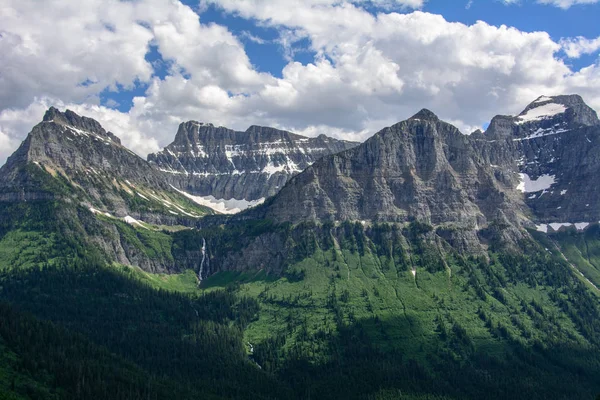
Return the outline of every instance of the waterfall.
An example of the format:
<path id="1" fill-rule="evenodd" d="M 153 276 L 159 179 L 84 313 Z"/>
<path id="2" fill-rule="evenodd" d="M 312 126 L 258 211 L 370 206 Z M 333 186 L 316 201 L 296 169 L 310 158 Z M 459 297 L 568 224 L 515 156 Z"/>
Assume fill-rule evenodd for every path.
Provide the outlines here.
<path id="1" fill-rule="evenodd" d="M 206 242 L 204 238 L 203 237 L 202 250 L 201 248 L 202 254 L 202 258 L 199 269 L 198 274 L 198 276 L 199 284 L 202 280 L 202 274 L 204 270 L 205 262 L 205 260 L 208 267 L 208 258 L 206 254 Z"/>

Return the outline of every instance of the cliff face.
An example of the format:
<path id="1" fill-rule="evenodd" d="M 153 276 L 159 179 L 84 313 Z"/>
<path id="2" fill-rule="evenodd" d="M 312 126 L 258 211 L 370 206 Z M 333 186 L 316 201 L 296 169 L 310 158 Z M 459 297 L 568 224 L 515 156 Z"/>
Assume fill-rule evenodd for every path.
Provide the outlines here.
<path id="1" fill-rule="evenodd" d="M 423 110 L 409 119 L 384 129 L 356 148 L 321 159 L 303 173 L 292 179 L 272 201 L 264 207 L 264 216 L 279 221 L 353 221 L 405 223 L 415 221 L 429 224 L 452 233 L 450 240 L 471 251 L 480 251 L 477 232 L 495 224 L 508 225 L 514 228 L 511 232 L 514 241 L 520 237 L 518 228 L 528 221 L 520 194 L 517 190 L 518 178 L 513 164 L 507 162 L 501 168 L 489 164 L 481 154 L 481 143 L 469 136 L 464 135 L 451 125 L 441 121 L 429 110 Z"/>
<path id="2" fill-rule="evenodd" d="M 147 229 L 146 223 L 158 225 L 183 225 L 227 230 L 225 237 L 205 237 L 177 263 L 170 255 L 151 261 L 119 236 L 123 233 L 108 227 L 114 240 L 90 235 L 95 242 L 122 263 L 126 260 L 151 270 L 177 269 L 176 263 L 194 267 L 205 239 L 210 263 L 204 274 L 226 269 L 265 268 L 281 271 L 306 231 L 296 228 L 293 238 L 285 227 L 320 227 L 323 238 L 329 237 L 324 224 L 338 229 L 345 223 L 357 223 L 367 231 L 380 223 L 394 225 L 406 239 L 412 235 L 409 225 L 414 222 L 429 227 L 424 236 L 429 243 L 468 254 L 486 255 L 491 242 L 515 250 L 528 235 L 525 227 L 547 232 L 572 226 L 580 230 L 600 221 L 600 201 L 596 191 L 600 184 L 600 120 L 579 96 L 540 97 L 517 116 L 496 116 L 487 131 L 466 135 L 425 109 L 408 119 L 384 129 L 360 145 L 324 137 L 308 138 L 269 128 L 251 127 L 245 133 L 194 122 L 181 124 L 174 143 L 145 161 L 122 146 L 116 136 L 104 130 L 96 121 L 52 108 L 0 170 L 1 202 L 64 200 L 68 204 L 79 204 L 97 214 L 127 222 L 138 229 Z M 229 218 L 199 219 L 211 211 L 190 201 L 206 202 L 205 195 L 213 199 L 228 198 L 239 208 L 275 193 L 262 205 Z M 268 220 L 274 230 L 257 231 Z"/>
<path id="3" fill-rule="evenodd" d="M 42 122 L 35 126 L 21 145 L 0 170 L 0 184 L 3 190 L 0 200 L 9 201 L 66 198 L 118 217 L 132 216 L 154 222 L 174 223 L 178 216 L 183 218 L 203 215 L 208 210 L 197 207 L 169 185 L 163 174 L 121 144 L 120 140 L 113 134 L 104 130 L 98 122 L 92 119 L 80 116 L 69 110 L 63 113 L 51 107 L 45 114 Z M 190 204 L 190 209 L 183 212 L 173 208 L 173 213 L 167 212 L 174 199 Z"/>
<path id="4" fill-rule="evenodd" d="M 162 151 L 148 156 L 148 160 L 159 170 L 169 175 L 169 181 L 176 187 L 197 196 L 211 196 L 216 199 L 235 199 L 250 202 L 265 198 L 276 194 L 290 178 L 303 170 L 321 157 L 354 147 L 357 143 L 338 140 L 322 135 L 315 138 L 304 137 L 289 132 L 266 127 L 252 126 L 243 133 L 222 127 L 190 121 L 180 125 L 175 140 Z"/>
<path id="5" fill-rule="evenodd" d="M 491 162 L 500 162 L 508 156 L 516 165 L 520 175 L 518 188 L 531 213 L 531 219 L 541 231 L 557 230 L 562 226 L 578 224 L 579 228 L 600 221 L 600 204 L 596 189 L 600 181 L 598 174 L 600 170 L 600 122 L 595 111 L 586 105 L 579 95 L 549 97 L 542 96 L 528 106 L 522 113 L 515 117 L 500 116 L 493 119 L 485 135 L 491 146 L 488 152 Z"/>
<path id="6" fill-rule="evenodd" d="M 600 206 L 595 191 L 600 151 L 597 144 L 600 139 L 600 123 L 594 111 L 585 105 L 579 96 L 540 97 L 516 117 L 495 117 L 486 133 L 479 132 L 469 136 L 461 134 L 455 127 L 441 121 L 430 111 L 424 110 L 407 120 L 380 131 L 363 144 L 351 150 L 323 158 L 289 183 L 267 209 L 266 214 L 285 221 L 312 219 L 318 220 L 423 221 L 436 225 L 451 223 L 466 227 L 482 227 L 495 220 L 505 220 L 518 225 L 529 219 L 533 222 L 572 222 L 600 220 Z"/>
<path id="7" fill-rule="evenodd" d="M 83 242 L 101 250 L 110 261 L 139 266 L 150 271 L 176 270 L 172 257 L 154 245 L 152 235 L 160 235 L 158 229 L 151 225 L 193 225 L 202 216 L 213 212 L 209 209 L 197 205 L 171 187 L 163 175 L 144 160 L 123 146 L 115 135 L 104 130 L 98 122 L 92 119 L 80 116 L 71 111 L 61 112 L 51 107 L 46 113 L 42 122 L 35 126 L 17 150 L 0 169 L 0 202 L 5 210 L 35 209 L 38 204 L 56 204 L 51 214 L 41 216 L 62 223 L 67 227 L 60 235 L 75 236 Z M 0 215 L 0 222 L 7 229 L 21 222 L 8 210 L 5 215 Z M 131 232 L 131 228 L 142 230 L 141 239 Z M 157 248 L 152 250 L 144 249 L 148 244 Z"/>
<path id="8" fill-rule="evenodd" d="M 526 234 L 523 228 L 536 228 L 542 231 L 557 230 L 565 226 L 575 226 L 578 230 L 600 220 L 600 205 L 597 194 L 600 150 L 596 145 L 600 138 L 600 125 L 595 112 L 587 106 L 579 96 L 559 96 L 555 97 L 540 97 L 516 117 L 495 117 L 486 133 L 478 132 L 472 135 L 464 135 L 451 125 L 439 120 L 431 111 L 424 110 L 407 120 L 384 129 L 356 148 L 323 158 L 292 179 L 268 204 L 249 212 L 247 216 L 295 223 L 306 221 L 323 222 L 360 221 L 366 224 L 381 222 L 404 223 L 415 221 L 429 224 L 454 247 L 477 253 L 483 252 L 490 237 L 496 238 L 506 245 L 514 247 Z"/>

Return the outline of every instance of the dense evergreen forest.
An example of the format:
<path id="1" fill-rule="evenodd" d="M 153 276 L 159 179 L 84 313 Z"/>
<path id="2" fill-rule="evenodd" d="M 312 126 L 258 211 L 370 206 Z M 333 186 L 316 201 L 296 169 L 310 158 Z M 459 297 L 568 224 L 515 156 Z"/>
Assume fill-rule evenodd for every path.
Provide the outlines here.
<path id="1" fill-rule="evenodd" d="M 296 240 L 298 249 L 283 276 L 218 273 L 204 282 L 202 288 L 185 291 L 163 290 L 143 280 L 128 267 L 110 265 L 100 251 L 82 240 L 81 219 L 60 218 L 77 212 L 52 203 L 40 202 L 1 210 L 19 218 L 4 218 L 0 226 L 1 250 L 12 261 L 0 271 L 0 399 L 193 399 L 404 399 L 427 400 L 470 399 L 593 399 L 600 391 L 600 324 L 597 298 L 553 255 L 533 247 L 527 256 L 494 254 L 491 261 L 453 256 L 441 260 L 422 238 L 430 229 L 415 224 L 402 233 L 382 224 L 366 231 L 358 224 L 342 225 L 336 242 L 326 235 L 294 232 L 288 227 L 266 227 L 283 230 Z M 186 231 L 173 234 L 174 253 L 211 235 L 220 235 L 218 228 L 211 231 Z M 386 238 L 403 235 L 410 241 L 410 257 Z M 254 226 L 228 231 L 247 236 L 267 228 Z M 453 270 L 452 287 L 448 286 L 446 264 Z M 418 280 L 413 282 L 410 268 L 418 264 Z M 227 248 L 236 247 L 236 237 L 228 237 Z M 420 303 L 433 305 L 421 313 L 417 311 Z M 145 235 L 125 226 L 129 235 Z"/>

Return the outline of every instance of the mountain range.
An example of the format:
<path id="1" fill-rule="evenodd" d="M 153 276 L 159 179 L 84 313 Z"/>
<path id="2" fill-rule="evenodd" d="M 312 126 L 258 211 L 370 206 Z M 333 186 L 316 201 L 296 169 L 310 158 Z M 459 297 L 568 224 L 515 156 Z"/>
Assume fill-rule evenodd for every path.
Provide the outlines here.
<path id="1" fill-rule="evenodd" d="M 0 388 L 15 398 L 126 398 L 323 398 L 426 399 L 591 398 L 600 392 L 600 201 L 597 195 L 600 172 L 600 119 L 579 95 L 538 97 L 517 116 L 495 116 L 486 130 L 466 135 L 425 108 L 406 120 L 381 130 L 361 144 L 321 136 L 309 138 L 273 128 L 253 126 L 243 132 L 192 121 L 181 124 L 172 144 L 144 160 L 123 146 L 118 138 L 94 120 L 51 107 L 0 171 L 0 311 L 10 324 L 0 324 L 0 345 L 9 355 L 0 364 Z M 47 349 L 39 350 L 40 364 L 29 362 L 34 335 Z M 69 362 L 94 368 L 66 368 Z M 105 372 L 100 371 L 122 371 L 120 379 Z"/>
<path id="2" fill-rule="evenodd" d="M 333 139 L 323 135 L 314 138 L 310 138 L 284 131 L 266 127 L 252 126 L 244 132 L 240 132 L 199 122 L 189 121 L 180 125 L 174 141 L 160 152 L 148 155 L 148 161 L 161 171 L 166 173 L 169 181 L 173 186 L 197 196 L 210 197 L 206 200 L 214 202 L 223 202 L 223 211 L 238 211 L 248 206 L 258 204 L 279 191 L 290 178 L 303 170 L 320 157 L 355 147 L 358 143 Z"/>

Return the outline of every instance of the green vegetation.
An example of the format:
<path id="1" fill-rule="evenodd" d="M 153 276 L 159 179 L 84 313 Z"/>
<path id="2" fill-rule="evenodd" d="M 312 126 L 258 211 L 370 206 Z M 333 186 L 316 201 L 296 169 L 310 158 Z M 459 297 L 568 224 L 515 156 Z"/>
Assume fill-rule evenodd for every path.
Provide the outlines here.
<path id="1" fill-rule="evenodd" d="M 533 243 L 523 243 L 527 255 L 493 253 L 490 261 L 443 252 L 431 238 L 426 225 L 412 225 L 400 230 L 386 225 L 370 227 L 366 233 L 360 225 L 347 223 L 328 236 L 318 229 L 307 235 L 294 234 L 296 256 L 280 279 L 259 273 L 220 272 L 203 281 L 202 288 L 235 287 L 241 295 L 256 298 L 260 304 L 259 316 L 245 331 L 245 341 L 253 351 L 251 357 L 263 368 L 291 385 L 301 398 L 373 398 L 403 393 L 430 395 L 454 398 L 538 398 L 551 399 L 590 398 L 600 391 L 600 327 L 597 301 L 563 261 Z"/>
<path id="2" fill-rule="evenodd" d="M 557 247 L 560 248 L 565 257 L 594 284 L 600 288 L 600 225 L 596 224 L 591 226 L 583 232 L 577 232 L 574 228 L 562 231 L 559 233 L 549 235 L 549 249 L 555 251 Z"/>
<path id="3" fill-rule="evenodd" d="M 124 199 L 131 210 L 140 213 L 157 213 L 174 216 L 176 213 L 180 218 L 189 219 L 193 219 L 192 215 L 202 216 L 214 214 L 214 211 L 208 207 L 199 205 L 173 189 L 172 191 L 165 191 L 157 192 L 151 189 L 139 186 L 134 189 L 123 189 L 131 186 L 121 182 L 119 188 L 115 188 L 113 184 L 108 185 L 110 192 L 115 191 L 119 193 L 120 197 Z"/>
<path id="4" fill-rule="evenodd" d="M 73 342 L 73 337 L 61 331 L 51 332 L 34 320 L 33 327 L 7 326 L 5 330 L 0 329 L 0 337 L 10 345 L 10 350 L 23 359 L 34 361 L 48 354 L 47 368 L 33 363 L 32 372 L 45 370 L 50 376 L 50 381 L 66 393 L 60 398 L 91 398 L 78 393 L 94 393 L 99 398 L 108 398 L 101 393 L 124 393 L 120 398 L 212 398 L 265 398 L 267 393 L 285 397 L 272 382 L 271 378 L 246 359 L 242 339 L 242 329 L 258 311 L 256 302 L 225 291 L 217 291 L 201 296 L 189 296 L 154 289 L 128 277 L 117 269 L 98 266 L 90 260 L 82 266 L 6 271 L 0 276 L 1 298 L 40 318 L 49 320 L 66 330 L 82 336 L 89 344 Z M 116 380 L 112 384 L 109 376 L 103 370 L 112 370 Z M 81 376 L 78 359 L 86 368 Z M 32 333 L 20 335 L 21 330 Z M 15 319 L 23 318 L 18 312 Z M 39 347 L 45 347 L 45 354 Z"/>
<path id="5" fill-rule="evenodd" d="M 147 284 L 156 289 L 160 289 L 173 292 L 194 294 L 199 292 L 198 287 L 198 280 L 195 272 L 191 270 L 187 270 L 180 274 L 155 274 L 144 271 L 138 267 L 134 267 L 117 265 L 114 267 L 118 269 L 124 274 L 130 278 L 135 279 Z"/>
<path id="6" fill-rule="evenodd" d="M 357 223 L 289 226 L 265 221 L 243 222 L 226 228 L 218 224 L 203 230 L 170 231 L 137 228 L 115 219 L 91 214 L 88 210 L 47 201 L 2 205 L 5 217 L 0 220 L 0 344 L 0 390 L 15 398 L 107 398 L 106 393 L 117 393 L 111 398 L 415 399 L 557 399 L 592 398 L 600 392 L 600 315 L 597 297 L 550 246 L 554 242 L 522 242 L 523 254 L 492 252 L 486 257 L 468 257 L 455 253 L 426 224 L 363 226 Z M 268 269 L 219 272 L 204 280 L 198 289 L 195 271 L 185 270 L 187 257 L 197 257 L 203 239 L 210 243 L 211 263 L 235 254 L 261 235 L 284 245 L 282 265 Z M 113 240 L 148 262 L 171 265 L 185 272 L 177 275 L 156 274 L 112 263 L 96 241 L 102 238 Z M 597 242 L 591 231 L 583 240 L 573 231 L 550 239 L 559 244 L 568 258 L 585 243 L 589 249 Z M 593 267 L 596 259 L 590 255 L 585 260 Z M 13 217 L 17 211 L 26 218 Z"/>
<path id="7" fill-rule="evenodd" d="M 157 231 L 140 227 L 136 228 L 131 225 L 116 219 L 99 216 L 99 218 L 103 219 L 109 223 L 112 223 L 117 229 L 121 239 L 126 244 L 135 248 L 142 252 L 147 258 L 163 260 L 168 265 L 173 264 L 173 257 L 171 253 L 172 241 L 172 237 L 167 232 Z"/>
<path id="8" fill-rule="evenodd" d="M 55 244 L 54 234 L 44 235 L 40 232 L 32 232 L 16 230 L 7 233 L 0 241 L 0 260 L 3 260 L 0 266 L 0 268 L 30 268 L 44 262 L 53 263 L 52 251 Z"/>

